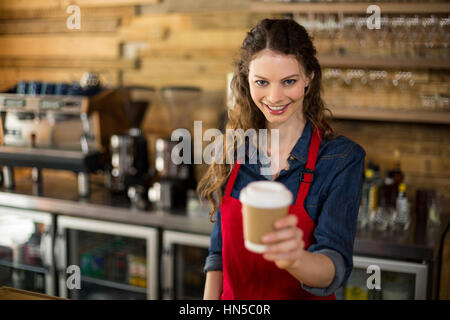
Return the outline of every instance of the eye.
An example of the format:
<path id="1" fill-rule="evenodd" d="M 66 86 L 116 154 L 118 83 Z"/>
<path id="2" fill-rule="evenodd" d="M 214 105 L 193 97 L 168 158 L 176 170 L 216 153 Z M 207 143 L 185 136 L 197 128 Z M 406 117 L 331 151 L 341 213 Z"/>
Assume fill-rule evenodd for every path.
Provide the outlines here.
<path id="1" fill-rule="evenodd" d="M 289 80 L 285 80 L 284 83 L 289 86 L 294 84 L 298 81 L 294 79 L 287 79 Z"/>
<path id="2" fill-rule="evenodd" d="M 255 83 L 259 86 L 261 87 L 267 85 L 267 81 L 263 80 L 256 80 Z"/>

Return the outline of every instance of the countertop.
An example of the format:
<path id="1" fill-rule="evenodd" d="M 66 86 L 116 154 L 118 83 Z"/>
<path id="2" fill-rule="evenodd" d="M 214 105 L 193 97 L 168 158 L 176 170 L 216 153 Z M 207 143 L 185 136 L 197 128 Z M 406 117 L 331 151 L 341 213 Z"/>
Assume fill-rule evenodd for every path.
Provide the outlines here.
<path id="1" fill-rule="evenodd" d="M 87 198 L 79 198 L 77 190 L 77 182 L 75 174 L 67 172 L 52 171 L 48 173 L 44 171 L 42 186 L 38 192 L 28 175 L 16 176 L 14 190 L 7 190 L 0 186 L 0 205 L 32 210 L 48 212 L 55 214 L 116 222 L 205 235 L 210 235 L 213 225 L 206 214 L 195 216 L 189 216 L 184 212 L 172 212 L 152 209 L 145 211 L 132 208 L 127 196 L 112 194 L 105 188 L 103 176 L 99 175 L 91 175 L 91 195 Z M 428 261 L 438 261 L 440 247 L 448 225 L 448 216 L 444 216 L 439 227 L 425 229 L 417 227 L 413 224 L 406 232 L 381 232 L 366 230 L 358 230 L 355 241 L 354 254 L 360 256 L 366 256 L 417 262 Z"/>

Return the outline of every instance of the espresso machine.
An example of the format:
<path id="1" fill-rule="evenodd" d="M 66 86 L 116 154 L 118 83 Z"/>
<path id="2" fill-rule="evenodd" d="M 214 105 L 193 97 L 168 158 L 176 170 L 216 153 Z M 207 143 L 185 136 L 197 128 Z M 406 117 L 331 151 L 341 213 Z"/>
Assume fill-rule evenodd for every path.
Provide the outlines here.
<path id="1" fill-rule="evenodd" d="M 187 137 L 182 135 L 178 141 L 173 141 L 168 138 L 162 138 L 156 139 L 155 146 L 155 169 L 157 178 L 148 192 L 148 197 L 150 201 L 157 209 L 170 210 L 174 213 L 180 212 L 184 215 L 186 207 L 188 190 L 196 188 L 196 182 L 194 173 L 193 158 L 193 153 L 194 149 L 192 144 L 193 122 L 191 116 L 193 109 L 199 105 L 202 92 L 200 88 L 196 87 L 185 87 L 171 86 L 161 88 L 161 93 L 170 114 L 173 130 L 178 129 L 184 129 L 185 134 L 191 137 Z M 176 146 L 180 143 L 182 139 L 190 139 L 191 143 L 191 154 L 189 163 L 175 164 L 172 158 L 172 153 L 179 153 Z"/>
<path id="2" fill-rule="evenodd" d="M 98 82 L 92 85 L 96 78 L 90 74 L 85 77 L 87 87 L 71 86 L 71 91 L 49 93 L 45 91 L 38 92 L 30 89 L 26 91 L 21 89 L 22 84 L 17 85 L 16 93 L 0 93 L 0 166 L 3 166 L 3 183 L 5 188 L 13 190 L 15 186 L 14 175 L 14 167 L 32 167 L 32 181 L 39 186 L 42 181 L 41 169 L 47 169 L 68 170 L 76 173 L 78 178 L 78 192 L 81 197 L 90 195 L 89 174 L 103 168 L 105 164 L 105 150 L 104 141 L 109 140 L 110 128 L 121 131 L 121 124 L 119 120 L 103 119 L 103 115 L 112 114 L 111 109 L 116 109 L 114 105 L 107 105 L 109 99 L 115 100 L 116 90 L 99 90 Z M 33 83 L 27 83 L 28 88 L 32 88 Z M 91 95 L 82 95 L 88 91 Z"/>

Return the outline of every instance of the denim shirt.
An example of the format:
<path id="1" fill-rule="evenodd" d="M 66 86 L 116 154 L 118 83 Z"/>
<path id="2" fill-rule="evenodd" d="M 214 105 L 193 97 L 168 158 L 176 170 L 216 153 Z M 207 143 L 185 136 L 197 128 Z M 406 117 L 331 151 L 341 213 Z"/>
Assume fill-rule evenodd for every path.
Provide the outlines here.
<path id="1" fill-rule="evenodd" d="M 303 289 L 317 296 L 327 296 L 332 294 L 348 279 L 353 267 L 353 250 L 358 211 L 361 197 L 364 166 L 365 152 L 362 147 L 342 135 L 330 140 L 323 139 L 320 146 L 312 183 L 304 203 L 305 209 L 316 225 L 313 234 L 316 241 L 306 251 L 327 255 L 333 262 L 335 267 L 335 277 L 331 284 L 328 288 L 315 288 L 302 284 Z M 293 204 L 295 204 L 300 185 L 300 175 L 306 164 L 312 132 L 312 124 L 307 121 L 301 136 L 290 153 L 287 170 L 282 170 L 275 180 L 284 184 L 293 194 Z M 246 156 L 246 160 L 241 166 L 231 193 L 232 198 L 239 199 L 240 192 L 249 182 L 261 180 L 271 180 L 271 175 L 261 175 L 261 169 L 262 163 L 268 163 L 259 159 L 255 161 L 249 161 L 254 155 Z M 206 271 L 222 270 L 222 251 L 221 214 L 219 208 L 216 213 L 216 221 L 212 231 L 209 252 L 204 269 Z M 222 187 L 223 195 L 226 183 Z"/>

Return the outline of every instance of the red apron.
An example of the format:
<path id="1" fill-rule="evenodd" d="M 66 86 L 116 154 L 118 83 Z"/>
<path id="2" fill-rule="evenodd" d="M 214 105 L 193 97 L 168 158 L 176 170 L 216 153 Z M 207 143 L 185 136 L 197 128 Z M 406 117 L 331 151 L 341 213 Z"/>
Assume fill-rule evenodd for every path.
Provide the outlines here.
<path id="1" fill-rule="evenodd" d="M 264 259 L 261 254 L 254 253 L 247 250 L 244 245 L 241 203 L 238 199 L 232 198 L 231 194 L 240 166 L 240 160 L 234 166 L 226 188 L 221 207 L 221 226 L 223 241 L 222 255 L 223 259 L 223 285 L 222 300 L 232 299 L 245 300 L 293 300 L 297 299 L 320 300 L 335 300 L 335 294 L 325 297 L 316 296 L 307 292 L 301 287 L 301 283 L 286 271 L 278 268 L 275 263 Z M 303 172 L 299 190 L 295 205 L 290 205 L 289 214 L 295 214 L 298 218 L 298 227 L 302 229 L 305 246 L 305 250 L 315 242 L 313 234 L 316 225 L 304 208 L 304 201 L 308 193 L 312 179 L 321 140 L 321 132 L 316 129 L 312 135 L 308 155 L 308 159 Z"/>

